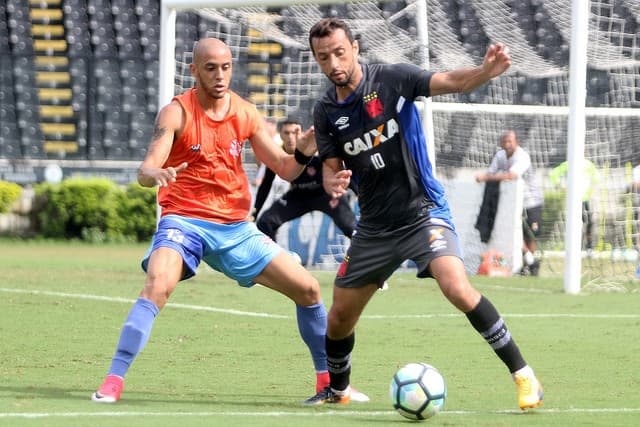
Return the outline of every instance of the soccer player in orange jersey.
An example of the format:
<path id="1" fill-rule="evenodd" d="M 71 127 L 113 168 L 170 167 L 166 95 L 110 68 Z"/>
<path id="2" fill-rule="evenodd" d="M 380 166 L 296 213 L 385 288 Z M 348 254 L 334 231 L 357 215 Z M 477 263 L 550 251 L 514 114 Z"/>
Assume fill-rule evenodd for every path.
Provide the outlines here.
<path id="1" fill-rule="evenodd" d="M 328 385 L 328 378 L 324 338 L 326 327 L 326 312 L 321 298 L 318 281 L 288 253 L 257 229 L 254 223 L 247 220 L 251 204 L 251 195 L 241 156 L 243 144 L 248 140 L 259 160 L 284 179 L 291 181 L 299 175 L 316 150 L 313 128 L 298 137 L 295 153 L 288 154 L 275 144 L 255 106 L 244 100 L 229 89 L 232 76 L 232 55 L 227 45 L 218 39 L 208 38 L 196 42 L 190 69 L 197 86 L 177 96 L 159 112 L 147 154 L 139 169 L 138 182 L 145 187 L 159 186 L 158 199 L 161 209 L 161 220 L 142 265 L 147 274 L 145 284 L 125 322 L 106 379 L 92 397 L 96 402 L 113 403 L 120 399 L 126 372 L 147 341 L 156 317 L 180 281 L 194 276 L 201 260 L 246 287 L 258 283 L 286 295 L 296 304 L 299 330 L 311 353 L 317 376 L 316 390 Z"/>

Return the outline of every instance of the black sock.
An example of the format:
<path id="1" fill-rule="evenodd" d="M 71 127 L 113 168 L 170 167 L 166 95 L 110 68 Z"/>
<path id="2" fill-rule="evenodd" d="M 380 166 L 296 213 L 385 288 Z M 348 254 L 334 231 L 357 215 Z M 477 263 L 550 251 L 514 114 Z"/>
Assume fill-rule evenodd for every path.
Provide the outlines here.
<path id="1" fill-rule="evenodd" d="M 351 353 L 354 347 L 355 341 L 355 333 L 339 340 L 333 340 L 326 336 L 326 346 L 328 369 L 330 376 L 331 387 L 335 390 L 344 390 L 349 386 L 351 367 Z"/>
<path id="2" fill-rule="evenodd" d="M 472 325 L 482 336 L 512 373 L 527 365 L 523 358 L 518 347 L 512 338 L 506 325 L 494 306 L 489 300 L 482 296 L 476 307 L 466 314 L 467 317 Z"/>

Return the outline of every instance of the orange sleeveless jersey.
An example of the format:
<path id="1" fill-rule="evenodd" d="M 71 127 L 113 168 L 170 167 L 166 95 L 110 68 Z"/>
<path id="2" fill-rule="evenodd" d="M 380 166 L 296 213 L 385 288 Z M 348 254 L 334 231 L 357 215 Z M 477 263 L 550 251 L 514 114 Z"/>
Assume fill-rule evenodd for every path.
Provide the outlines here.
<path id="1" fill-rule="evenodd" d="M 223 121 L 215 121 L 207 116 L 198 101 L 195 88 L 173 98 L 182 105 L 185 116 L 183 134 L 174 141 L 169 157 L 163 167 L 177 166 L 184 162 L 188 163 L 187 168 L 179 174 L 175 182 L 159 189 L 158 200 L 162 210 L 162 216 L 173 214 L 208 220 L 218 223 L 230 223 L 246 220 L 251 204 L 251 196 L 248 180 L 242 164 L 242 144 L 257 131 L 261 117 L 255 107 L 236 94 L 231 92 L 229 111 Z"/>

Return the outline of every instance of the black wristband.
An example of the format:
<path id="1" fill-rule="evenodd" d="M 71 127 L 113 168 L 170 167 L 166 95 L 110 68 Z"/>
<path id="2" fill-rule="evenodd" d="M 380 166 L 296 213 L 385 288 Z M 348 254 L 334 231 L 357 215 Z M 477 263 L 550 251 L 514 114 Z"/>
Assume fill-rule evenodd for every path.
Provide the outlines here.
<path id="1" fill-rule="evenodd" d="M 294 157 L 297 163 L 301 165 L 305 166 L 311 161 L 312 157 L 313 156 L 308 156 L 306 155 L 296 148 L 294 151 Z"/>

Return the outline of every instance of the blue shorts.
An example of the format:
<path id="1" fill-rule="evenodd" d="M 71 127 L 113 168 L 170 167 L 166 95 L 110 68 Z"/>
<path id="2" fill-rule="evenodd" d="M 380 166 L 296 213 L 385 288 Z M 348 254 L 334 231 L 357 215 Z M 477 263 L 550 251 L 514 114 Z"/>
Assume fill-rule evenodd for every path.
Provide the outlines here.
<path id="1" fill-rule="evenodd" d="M 204 220 L 184 217 L 175 215 L 167 215 L 161 219 L 148 251 L 142 261 L 142 268 L 146 273 L 151 253 L 161 247 L 171 248 L 179 252 L 182 257 L 184 265 L 184 271 L 181 281 L 194 276 L 201 260 L 214 269 L 237 281 L 241 286 L 248 287 L 255 285 L 253 279 L 260 274 L 278 253 L 283 249 L 272 240 L 257 229 L 254 223 L 246 221 L 229 224 L 220 224 Z"/>

